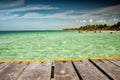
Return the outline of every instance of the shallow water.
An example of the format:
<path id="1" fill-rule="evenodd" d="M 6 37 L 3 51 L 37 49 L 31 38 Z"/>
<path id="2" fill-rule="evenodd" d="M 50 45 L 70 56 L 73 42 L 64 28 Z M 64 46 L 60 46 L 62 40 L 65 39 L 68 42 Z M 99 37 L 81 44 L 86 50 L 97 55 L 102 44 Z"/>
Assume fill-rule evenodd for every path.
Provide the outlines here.
<path id="1" fill-rule="evenodd" d="M 88 32 L 79 33 L 76 31 L 61 31 L 57 32 L 53 31 L 54 32 L 49 32 L 45 31 L 47 32 L 20 32 L 0 33 L 0 59 L 3 60 L 30 60 L 28 59 L 33 60 L 47 59 L 53 60 L 56 58 L 82 58 L 101 57 L 107 57 L 116 56 L 120 56 L 120 32 L 115 33 L 111 34 L 108 32 L 101 32 L 103 33 L 96 32 L 98 33 Z"/>

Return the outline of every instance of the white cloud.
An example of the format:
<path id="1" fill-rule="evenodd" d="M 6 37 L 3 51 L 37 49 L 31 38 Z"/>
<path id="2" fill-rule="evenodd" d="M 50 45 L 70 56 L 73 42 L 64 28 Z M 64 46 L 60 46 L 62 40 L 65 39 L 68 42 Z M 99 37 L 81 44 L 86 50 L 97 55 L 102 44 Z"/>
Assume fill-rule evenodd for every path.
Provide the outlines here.
<path id="1" fill-rule="evenodd" d="M 9 18 L 7 19 L 12 19 L 13 16 L 13 20 L 15 18 L 22 19 L 20 18 L 26 19 L 30 19 L 28 18 L 33 19 L 33 18 L 36 19 L 43 18 L 50 19 L 54 19 L 52 18 L 59 19 L 79 20 L 77 21 L 81 23 L 86 23 L 87 21 L 91 23 L 96 23 L 94 22 L 100 23 L 104 23 L 108 21 L 110 20 L 108 19 L 112 19 L 112 21 L 118 21 L 118 19 L 114 17 L 113 16 L 117 14 L 119 13 L 118 7 L 120 6 L 118 5 L 114 6 L 106 7 L 105 8 L 89 11 L 85 11 L 87 12 L 83 11 L 84 12 L 80 11 L 76 11 L 70 10 L 58 13 L 48 14 L 43 14 L 35 12 L 30 12 L 26 13 L 22 16 L 16 15 L 16 16 L 12 14 L 10 15 L 4 15 L 3 14 L 2 19 L 6 18 L 5 19 Z M 50 9 L 58 9 L 60 8 L 53 7 L 46 5 L 28 5 L 30 6 L 26 6 L 14 9 L 8 10 L 2 11 L 4 10 L 0 10 L 1 13 L 5 13 L 5 12 L 9 13 L 10 12 L 14 12 L 19 11 L 17 12 L 23 11 L 36 10 L 47 9 L 45 10 Z M 107 14 L 105 15 L 110 15 L 112 16 L 104 16 L 105 12 Z M 113 10 L 111 9 L 116 9 L 114 10 L 116 11 L 112 12 Z M 108 11 L 109 13 L 106 12 Z M 116 13 L 116 14 L 112 14 L 115 13 Z M 107 11 L 104 11 L 105 10 Z"/>
<path id="2" fill-rule="evenodd" d="M 43 18 L 44 16 L 45 15 L 34 12 L 29 12 L 31 13 L 27 13 L 23 16 L 19 18 Z"/>
<path id="3" fill-rule="evenodd" d="M 17 14 L 6 15 L 5 13 L 5 15 L 1 14 L 0 15 L 0 20 L 6 20 L 18 18 L 19 15 Z"/>
<path id="4" fill-rule="evenodd" d="M 102 14 L 120 14 L 120 5 L 113 5 L 115 6 L 110 6 L 103 8 L 91 11 L 91 13 Z"/>
<path id="5" fill-rule="evenodd" d="M 73 13 L 77 13 L 74 11 L 69 10 L 64 12 L 59 13 L 49 14 L 42 14 L 35 12 L 29 12 L 27 13 L 23 16 L 20 18 L 51 18 L 64 19 L 83 19 L 81 20 L 86 19 L 88 19 L 88 17 L 94 18 L 98 18 L 96 17 L 100 18 L 98 16 L 94 16 L 90 14 L 83 14 L 81 15 L 77 14 L 77 15 Z M 84 22 L 84 21 L 83 20 L 83 22 Z"/>
<path id="6" fill-rule="evenodd" d="M 118 18 L 113 18 L 113 21 L 117 21 L 118 22 L 119 21 Z"/>
<path id="7" fill-rule="evenodd" d="M 24 0 L 4 0 L 0 1 L 0 8 L 7 8 L 19 6 L 23 4 L 24 4 Z"/>
<path id="8" fill-rule="evenodd" d="M 2 10 L 0 10 L 0 12 L 3 12 L 1 13 L 6 12 L 12 12 L 10 13 L 15 12 L 27 11 L 38 10 L 47 10 L 54 9 L 58 9 L 60 8 L 52 7 L 47 5 L 43 5 L 40 4 L 36 5 L 29 5 L 17 8 L 8 9 Z"/>
<path id="9" fill-rule="evenodd" d="M 111 18 L 113 19 L 109 19 L 108 22 L 118 22 L 120 20 L 117 18 Z"/>
<path id="10" fill-rule="evenodd" d="M 46 14 L 42 14 L 35 12 L 29 12 L 24 15 L 25 16 L 19 17 L 22 18 L 55 18 L 64 19 L 77 18 L 77 17 L 80 18 L 78 16 L 80 15 L 77 16 L 72 14 L 73 13 L 75 12 L 73 11 L 70 10 L 70 11 L 61 12 L 61 13 L 48 14 L 44 15 Z"/>
<path id="11" fill-rule="evenodd" d="M 105 23 L 107 21 L 102 19 L 95 22 L 101 23 Z"/>
<path id="12" fill-rule="evenodd" d="M 37 12 L 37 17 L 32 17 L 35 18 L 52 18 L 67 19 L 80 19 L 85 20 L 86 18 L 86 21 L 89 17 L 91 19 L 88 21 L 92 23 L 93 21 L 93 19 L 95 19 L 99 20 L 101 18 L 113 18 L 109 16 L 112 15 L 110 16 L 114 15 L 113 16 L 117 14 L 119 15 L 120 13 L 119 9 L 120 5 L 114 5 L 116 6 L 111 6 L 99 9 L 95 10 L 85 11 L 81 12 L 83 11 L 72 11 L 74 10 L 69 11 L 69 10 L 64 12 L 52 14 L 45 15 L 39 14 Z M 100 22 L 105 22 L 101 20 Z M 77 13 L 77 15 L 75 14 L 73 13 Z M 29 18 L 28 16 L 27 18 Z M 32 18 L 31 16 L 30 18 Z M 24 19 L 24 16 L 23 17 Z M 26 16 L 25 17 L 26 19 Z"/>
<path id="13" fill-rule="evenodd" d="M 89 19 L 89 22 L 92 23 L 94 21 L 91 19 Z"/>
<path id="14" fill-rule="evenodd" d="M 84 20 L 80 20 L 80 23 L 86 23 L 88 21 Z"/>

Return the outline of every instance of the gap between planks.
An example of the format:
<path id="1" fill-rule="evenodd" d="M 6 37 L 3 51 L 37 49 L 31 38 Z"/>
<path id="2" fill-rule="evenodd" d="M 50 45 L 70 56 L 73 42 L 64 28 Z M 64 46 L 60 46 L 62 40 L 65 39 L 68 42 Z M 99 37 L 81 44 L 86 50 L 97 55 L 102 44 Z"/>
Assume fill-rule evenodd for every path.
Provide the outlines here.
<path id="1" fill-rule="evenodd" d="M 113 73 L 110 73 L 110 70 L 107 71 L 105 70 L 104 70 L 104 68 L 103 68 L 101 66 L 96 63 L 99 63 L 99 62 L 101 63 L 102 61 L 104 65 L 104 60 L 83 60 L 82 62 L 80 59 L 79 61 L 75 61 L 73 60 L 73 61 L 55 61 L 55 63 L 57 63 L 57 64 L 55 64 L 55 66 L 53 66 L 51 64 L 49 65 L 49 76 L 48 79 L 45 80 L 55 79 L 55 80 L 60 80 L 61 78 L 62 80 L 68 80 L 67 78 L 68 78 L 68 75 L 73 75 L 74 72 L 74 74 L 76 79 L 74 79 L 71 77 L 71 78 L 69 78 L 69 80 L 91 80 L 96 78 L 91 78 L 91 79 L 89 78 L 89 75 L 86 74 L 86 72 L 84 72 L 84 69 L 83 72 L 81 72 L 82 70 L 81 70 L 82 68 L 81 69 L 79 69 L 82 64 L 83 68 L 86 70 L 87 68 L 84 68 L 84 65 L 89 68 L 89 67 L 92 67 L 92 69 L 95 69 L 96 71 L 101 74 L 101 73 L 104 74 L 102 75 L 104 79 L 101 80 L 108 80 L 109 79 L 109 80 L 118 80 L 119 78 L 118 76 L 117 77 L 114 75 L 116 73 L 114 72 L 114 74 Z M 28 63 L 27 66 L 22 68 L 21 70 L 17 76 L 15 76 L 15 78 L 13 78 L 13 80 L 33 80 L 33 79 L 30 78 L 29 79 L 23 79 L 23 78 L 26 78 L 24 75 L 27 75 L 29 77 L 30 75 L 29 76 L 27 74 L 31 72 L 29 70 L 31 70 L 32 67 L 30 67 L 30 65 L 31 63 Z M 107 63 L 110 63 L 110 65 L 111 65 L 116 68 L 116 66 L 119 66 L 117 67 L 119 69 L 118 67 L 120 67 L 120 59 L 115 59 L 115 60 L 105 60 L 105 61 L 107 61 Z M 4 64 L 2 63 L 2 67 L 0 63 L 0 73 L 3 71 L 5 73 L 3 70 L 6 70 L 6 68 L 8 68 L 10 64 L 10 65 L 14 63 L 5 63 Z M 60 74 L 61 73 L 61 70 L 64 70 L 68 72 L 66 73 L 67 77 L 63 75 Z M 41 63 L 36 66 L 42 65 L 40 65 L 47 62 L 38 62 L 38 63 Z M 58 72 L 56 72 L 57 69 L 56 69 L 56 65 L 58 65 L 59 64 L 59 66 L 57 66 L 59 70 Z M 43 80 L 43 79 L 41 79 L 38 77 L 35 79 L 34 80 Z M 61 75 L 61 76 L 59 76 L 59 78 L 57 78 L 56 76 Z M 70 73 L 68 70 L 71 70 L 72 72 Z M 104 67 L 109 65 L 102 66 Z M 38 67 L 39 68 L 38 70 L 42 70 Z M 7 80 L 7 79 L 3 79 L 3 80 Z M 37 62 L 34 62 L 34 63 L 37 63 Z M 69 66 L 69 67 L 66 67 L 66 66 Z M 96 73 L 93 71 L 93 73 Z M 88 73 L 91 73 L 91 72 L 88 72 Z M 70 66 L 71 68 L 69 69 Z M 78 65 L 77 63 L 79 63 Z M 15 65 L 13 67 L 15 67 Z M 47 67 L 45 69 L 47 69 Z M 40 73 L 38 72 L 38 74 Z M 12 77 L 14 77 L 14 75 Z M 86 77 L 84 75 L 86 75 Z M 105 75 L 104 77 L 103 75 Z M 98 61 L 98 62 L 95 62 Z M 33 64 L 36 65 L 36 64 Z M 58 67 L 61 66 L 61 67 Z M 61 69 L 64 68 L 64 69 Z M 11 68 L 11 69 L 13 69 Z M 64 73 L 62 72 L 62 73 Z M 7 73 L 7 74 L 9 74 Z M 0 74 L 0 75 L 2 75 Z M 120 75 L 118 74 L 118 75 Z M 63 78 L 63 77 L 65 77 Z M 66 78 L 64 79 L 64 78 Z M 21 62 L 22 63 L 22 62 Z M 24 62 L 23 62 L 24 63 Z M 51 63 L 51 62 L 50 63 Z M 75 63 L 76 63 L 76 64 Z M 88 65 L 89 64 L 89 65 Z M 31 65 L 32 66 L 32 65 Z M 87 66 L 88 65 L 88 66 Z M 43 67 L 43 66 L 42 66 Z M 60 69 L 59 68 L 60 68 Z M 68 68 L 68 69 L 67 68 Z M 92 70 L 91 70 L 92 71 Z M 33 71 L 34 72 L 34 71 Z M 44 72 L 44 71 L 43 71 Z M 119 72 L 118 72 L 119 73 Z M 6 76 L 5 76 L 6 77 Z M 22 76 L 22 77 L 21 77 Z M 97 78 L 96 79 L 97 79 Z M 8 80 L 9 80 L 9 79 Z"/>

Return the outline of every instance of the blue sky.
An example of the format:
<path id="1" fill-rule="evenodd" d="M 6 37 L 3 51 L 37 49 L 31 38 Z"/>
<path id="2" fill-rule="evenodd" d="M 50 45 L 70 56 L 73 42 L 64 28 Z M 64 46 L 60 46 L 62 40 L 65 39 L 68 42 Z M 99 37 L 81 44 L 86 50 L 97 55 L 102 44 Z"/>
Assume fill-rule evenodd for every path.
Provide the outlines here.
<path id="1" fill-rule="evenodd" d="M 118 0 L 0 0 L 0 31 L 5 30 L 48 30 L 61 29 L 71 27 L 79 27 L 84 25 L 93 24 L 105 24 L 105 23 L 110 25 L 118 22 L 119 20 L 120 22 L 120 9 L 119 11 L 120 5 L 120 1 Z"/>

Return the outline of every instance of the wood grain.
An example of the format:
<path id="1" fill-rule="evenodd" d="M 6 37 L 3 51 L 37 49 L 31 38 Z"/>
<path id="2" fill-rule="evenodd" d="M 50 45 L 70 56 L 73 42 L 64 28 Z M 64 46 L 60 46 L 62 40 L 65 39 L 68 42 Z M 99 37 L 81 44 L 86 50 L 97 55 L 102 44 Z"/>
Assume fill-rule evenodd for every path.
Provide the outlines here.
<path id="1" fill-rule="evenodd" d="M 98 66 L 107 74 L 112 78 L 115 80 L 120 80 L 120 67 L 114 64 L 107 60 L 91 60 Z"/>
<path id="2" fill-rule="evenodd" d="M 16 80 L 18 77 L 23 71 L 26 67 L 27 67 L 28 63 L 22 63 L 14 62 L 12 63 L 4 69 L 0 71 L 0 80 Z"/>
<path id="3" fill-rule="evenodd" d="M 72 61 L 65 61 L 67 62 L 59 61 L 55 61 L 55 66 L 54 75 L 54 79 L 57 80 L 80 80 L 76 72 L 75 71 L 75 70 L 71 62 Z"/>
<path id="4" fill-rule="evenodd" d="M 81 61 L 73 61 L 74 64 L 77 69 L 77 70 L 81 76 L 83 80 L 101 80 L 99 79 L 104 80 L 108 80 L 110 79 L 106 76 L 98 69 L 89 61 L 88 60 L 85 60 Z"/>
<path id="5" fill-rule="evenodd" d="M 30 63 L 30 64 L 23 73 L 18 79 L 19 80 L 50 80 L 51 76 L 51 62 L 42 62 L 44 63 L 38 62 L 34 62 Z"/>

